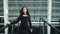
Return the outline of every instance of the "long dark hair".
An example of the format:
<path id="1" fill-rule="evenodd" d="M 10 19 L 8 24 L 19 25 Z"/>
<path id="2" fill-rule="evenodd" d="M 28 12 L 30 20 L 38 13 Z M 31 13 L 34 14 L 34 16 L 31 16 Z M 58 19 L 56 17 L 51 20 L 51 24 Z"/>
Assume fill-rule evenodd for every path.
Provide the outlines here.
<path id="1" fill-rule="evenodd" d="M 27 12 L 26 12 L 28 16 L 30 16 L 28 10 L 29 9 L 25 6 L 24 5 L 20 11 L 20 16 L 22 17 L 24 13 L 23 10 L 24 6 L 27 10 Z"/>

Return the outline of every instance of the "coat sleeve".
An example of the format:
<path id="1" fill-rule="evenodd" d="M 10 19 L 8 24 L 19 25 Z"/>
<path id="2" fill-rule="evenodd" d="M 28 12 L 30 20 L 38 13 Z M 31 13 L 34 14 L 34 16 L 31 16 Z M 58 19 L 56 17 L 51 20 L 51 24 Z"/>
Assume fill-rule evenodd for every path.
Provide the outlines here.
<path id="1" fill-rule="evenodd" d="M 19 14 L 19 18 L 18 16 L 17 20 L 14 21 L 10 24 L 15 24 L 21 20 L 21 16 Z"/>
<path id="2" fill-rule="evenodd" d="M 31 30 L 32 28 L 32 26 L 30 16 L 29 17 L 29 24 Z"/>

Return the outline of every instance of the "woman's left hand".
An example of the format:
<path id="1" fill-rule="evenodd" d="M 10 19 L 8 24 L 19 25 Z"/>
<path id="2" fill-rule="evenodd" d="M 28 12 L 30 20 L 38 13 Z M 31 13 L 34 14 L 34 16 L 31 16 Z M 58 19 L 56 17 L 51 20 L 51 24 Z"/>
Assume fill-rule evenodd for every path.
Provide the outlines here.
<path id="1" fill-rule="evenodd" d="M 33 29 L 30 29 L 31 32 L 33 32 Z"/>

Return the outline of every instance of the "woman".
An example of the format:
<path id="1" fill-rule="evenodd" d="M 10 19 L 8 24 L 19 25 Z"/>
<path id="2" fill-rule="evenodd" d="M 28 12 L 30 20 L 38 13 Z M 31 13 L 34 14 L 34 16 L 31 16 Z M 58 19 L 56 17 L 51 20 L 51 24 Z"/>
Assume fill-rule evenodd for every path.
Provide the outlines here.
<path id="1" fill-rule="evenodd" d="M 12 23 L 13 24 L 17 23 L 17 22 L 21 21 L 21 22 L 18 34 L 29 34 L 29 28 L 32 33 L 32 27 L 30 17 L 28 10 L 29 9 L 25 6 L 23 7 L 22 8 L 20 11 L 20 14 L 17 20 Z M 29 25 L 28 26 L 28 24 L 29 24 Z"/>

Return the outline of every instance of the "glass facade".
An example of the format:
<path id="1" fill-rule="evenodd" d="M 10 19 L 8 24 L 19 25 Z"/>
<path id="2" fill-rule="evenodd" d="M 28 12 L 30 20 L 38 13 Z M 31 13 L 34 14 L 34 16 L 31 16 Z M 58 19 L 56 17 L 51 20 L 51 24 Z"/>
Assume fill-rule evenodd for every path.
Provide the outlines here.
<path id="1" fill-rule="evenodd" d="M 52 21 L 59 21 L 60 17 L 60 0 L 52 0 L 52 19 L 51 17 Z"/>
<path id="2" fill-rule="evenodd" d="M 34 21 L 32 22 L 37 21 L 38 23 L 39 19 L 40 18 L 45 18 L 43 19 L 47 20 L 47 13 L 48 15 L 47 11 L 48 9 L 47 8 L 47 4 L 48 0 L 8 0 L 8 10 L 9 14 L 8 12 L 9 17 L 9 21 L 10 20 L 16 19 L 19 15 L 19 12 L 22 7 L 22 6 L 26 6 L 28 9 L 31 16 L 31 21 Z M 60 0 L 52 0 L 52 14 L 51 18 L 52 16 L 51 21 L 58 21 L 60 18 Z M 3 3 L 3 0 L 0 0 L 0 18 L 3 19 L 4 17 L 3 18 L 4 14 Z"/>
<path id="3" fill-rule="evenodd" d="M 20 10 L 22 6 L 27 6 L 29 10 L 30 16 L 31 14 L 31 19 L 33 22 L 36 21 L 38 22 L 39 21 L 39 17 L 40 19 L 41 17 L 45 19 L 46 21 L 47 19 L 47 9 L 48 11 L 47 6 L 47 0 L 8 0 L 9 4 L 8 2 L 9 8 L 9 18 L 10 16 L 9 20 L 16 19 L 18 17 L 19 13 Z M 52 20 L 50 21 L 58 21 L 60 17 L 60 1 L 59 3 L 60 0 L 52 0 L 52 19 L 51 17 Z"/>
<path id="4" fill-rule="evenodd" d="M 4 22 L 4 11 L 3 4 L 3 0 L 0 0 L 0 28 L 4 26 L 3 24 Z M 0 34 L 4 32 L 4 30 L 2 30 L 1 32 L 0 30 Z"/>
<path id="5" fill-rule="evenodd" d="M 4 23 L 4 11 L 3 4 L 3 0 L 0 0 L 0 23 Z"/>
<path id="6" fill-rule="evenodd" d="M 9 0 L 8 7 L 9 5 L 9 18 L 10 20 L 15 19 L 18 17 L 19 13 L 20 10 L 22 6 L 26 6 L 28 9 L 31 16 L 31 21 L 34 21 L 32 22 L 37 21 L 38 22 L 40 17 L 45 18 L 43 19 L 47 19 L 47 2 L 46 4 L 47 0 Z"/>
<path id="7" fill-rule="evenodd" d="M 8 20 L 14 21 L 15 19 L 17 19 L 19 15 L 20 10 L 23 6 L 26 6 L 28 8 L 31 17 L 31 20 L 32 22 L 37 22 L 37 23 L 33 23 L 34 26 L 39 26 L 40 27 L 39 25 L 41 24 L 38 23 L 40 18 L 42 18 L 45 19 L 46 21 L 49 21 L 47 20 L 48 19 L 48 0 L 8 0 L 8 3 L 7 4 L 8 4 Z M 60 18 L 60 0 L 52 0 L 52 12 L 51 12 L 51 21 L 54 21 L 53 23 L 55 24 L 55 23 L 54 23 L 55 21 L 59 21 Z M 1 26 L 3 22 L 4 23 L 4 13 L 6 13 L 4 12 L 4 2 L 3 2 L 4 0 L 0 0 L 0 27 L 3 27 L 5 25 L 3 24 L 3 26 Z M 4 30 L 0 32 L 4 32 Z M 56 25 L 58 22 L 56 22 Z M 52 32 L 53 30 L 51 30 Z M 51 29 L 52 29 L 52 28 Z M 47 30 L 46 30 L 47 31 Z"/>

